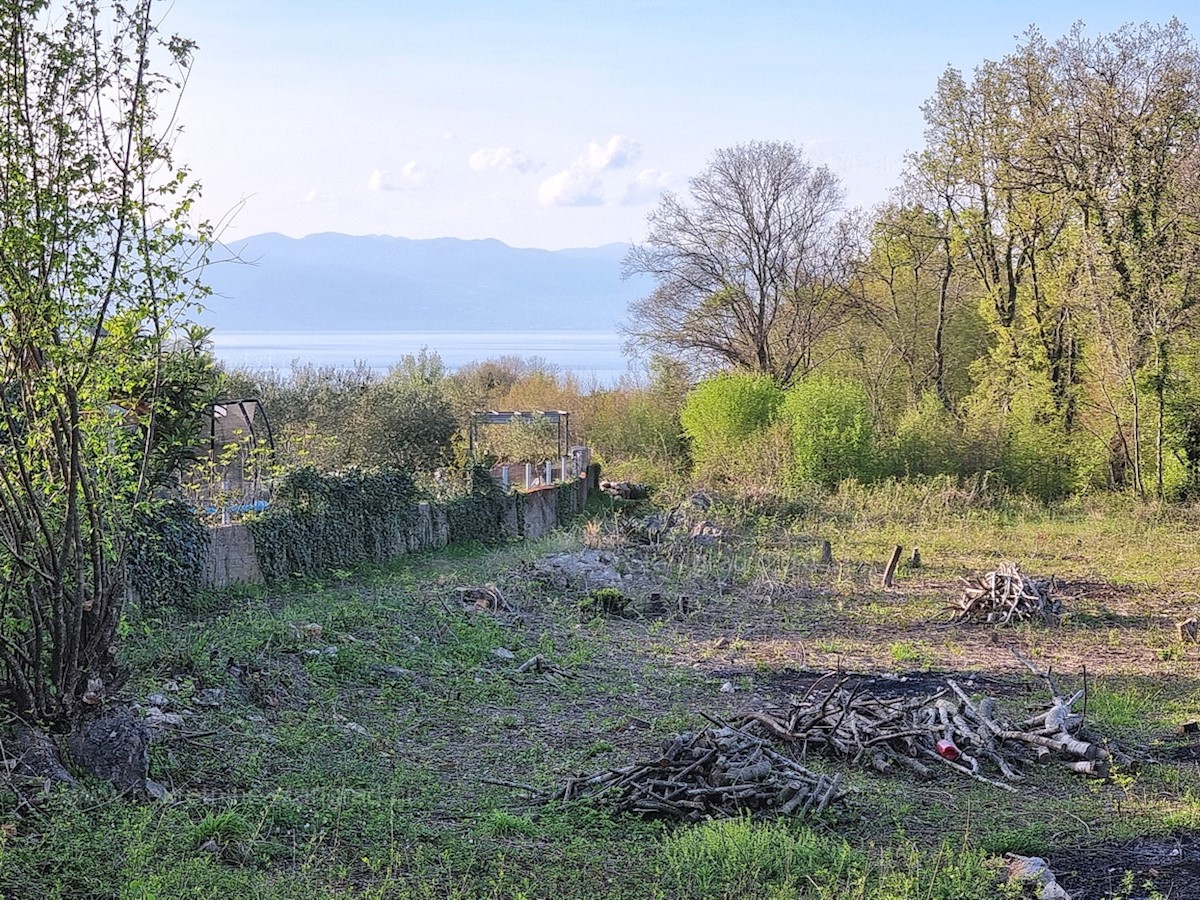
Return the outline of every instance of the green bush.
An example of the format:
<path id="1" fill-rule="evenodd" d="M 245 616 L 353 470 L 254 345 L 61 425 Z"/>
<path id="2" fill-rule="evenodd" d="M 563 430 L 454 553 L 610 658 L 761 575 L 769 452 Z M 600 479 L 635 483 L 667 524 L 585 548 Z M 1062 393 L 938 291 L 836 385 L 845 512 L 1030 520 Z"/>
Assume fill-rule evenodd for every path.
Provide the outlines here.
<path id="1" fill-rule="evenodd" d="M 964 445 L 961 425 L 951 412 L 947 410 L 935 394 L 928 392 L 921 397 L 916 406 L 908 408 L 900 417 L 888 449 L 887 466 L 891 474 L 900 477 L 943 475 L 962 473 L 964 464 Z"/>
<path id="2" fill-rule="evenodd" d="M 806 379 L 790 389 L 783 404 L 782 415 L 791 428 L 794 467 L 793 477 L 800 482 L 813 482 L 831 487 L 848 478 L 870 480 L 878 473 L 874 441 L 874 429 L 869 400 L 865 391 L 858 382 L 847 379 L 818 376 Z"/>
<path id="3" fill-rule="evenodd" d="M 726 466 L 735 458 L 751 436 L 764 430 L 774 421 L 784 399 L 784 392 L 769 376 L 744 373 L 723 373 L 700 382 L 687 396 L 680 417 L 684 431 L 691 441 L 693 457 L 699 471 L 709 471 Z"/>

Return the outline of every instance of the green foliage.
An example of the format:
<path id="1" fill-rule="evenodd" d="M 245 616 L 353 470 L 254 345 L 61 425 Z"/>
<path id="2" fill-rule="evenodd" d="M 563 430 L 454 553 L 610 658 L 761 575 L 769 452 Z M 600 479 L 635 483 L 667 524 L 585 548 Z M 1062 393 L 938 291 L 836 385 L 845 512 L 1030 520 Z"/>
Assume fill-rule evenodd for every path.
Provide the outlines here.
<path id="1" fill-rule="evenodd" d="M 478 428 L 478 450 L 493 457 L 500 463 L 532 463 L 537 464 L 546 460 L 556 460 L 559 448 L 558 424 L 540 414 L 535 413 L 524 417 L 516 418 L 504 425 L 489 425 Z"/>
<path id="2" fill-rule="evenodd" d="M 382 382 L 370 385 L 355 405 L 351 428 L 353 435 L 351 441 L 356 450 L 349 463 L 363 467 L 381 466 L 413 471 L 430 471 L 449 462 L 452 456 L 451 441 L 459 426 L 444 386 L 444 373 L 440 358 L 423 349 L 418 357 L 407 356 Z"/>
<path id="3" fill-rule="evenodd" d="M 784 393 L 769 376 L 744 373 L 722 373 L 700 382 L 687 396 L 680 414 L 681 425 L 691 442 L 693 457 L 699 469 L 715 469 L 728 464 L 748 439 L 768 426 L 773 422 L 784 399 Z"/>
<path id="4" fill-rule="evenodd" d="M 227 395 L 260 399 L 268 412 L 276 441 L 276 462 L 284 469 L 310 467 L 323 473 L 351 468 L 394 468 L 411 471 L 430 471 L 449 463 L 453 455 L 452 444 L 460 425 L 452 403 L 450 387 L 440 356 L 424 348 L 416 355 L 407 355 L 383 378 L 364 365 L 349 369 L 294 364 L 289 372 L 225 372 L 223 388 Z"/>
<path id="5" fill-rule="evenodd" d="M 888 450 L 888 467 L 893 474 L 904 477 L 955 474 L 962 472 L 964 461 L 964 441 L 960 423 L 932 392 L 925 392 L 915 406 L 904 411 L 898 422 Z"/>
<path id="6" fill-rule="evenodd" d="M 442 503 L 448 520 L 451 543 L 479 542 L 485 544 L 502 542 L 504 533 L 503 527 L 508 507 L 508 501 L 504 489 L 493 480 L 488 471 L 480 467 L 473 467 L 465 473 L 465 482 L 459 495 Z"/>
<path id="7" fill-rule="evenodd" d="M 833 486 L 848 478 L 869 479 L 876 474 L 876 458 L 873 439 L 874 431 L 869 401 L 861 385 L 854 381 L 814 375 L 789 389 L 781 414 L 790 423 L 794 458 L 794 476 L 798 481 Z"/>
<path id="8" fill-rule="evenodd" d="M 287 473 L 277 486 L 271 506 L 263 514 L 246 519 L 252 530 L 261 571 L 269 581 L 300 573 L 316 572 L 368 563 L 384 563 L 406 545 L 407 533 L 417 519 L 416 494 L 410 475 L 396 471 L 366 472 L 355 470 L 339 475 L 319 475 L 310 468 Z"/>
<path id="9" fill-rule="evenodd" d="M 167 604 L 185 606 L 204 589 L 205 568 L 211 539 L 209 529 L 199 519 L 194 509 L 179 501 L 159 501 L 137 513 L 127 566 L 127 577 L 141 604 L 152 607 Z"/>
<path id="10" fill-rule="evenodd" d="M 23 715 L 65 726 L 85 712 L 82 702 L 89 680 L 105 684 L 118 677 L 113 649 L 123 603 L 122 581 L 135 514 L 185 455 L 214 384 L 205 331 L 188 323 L 203 292 L 193 276 L 205 261 L 210 228 L 190 221 L 197 188 L 171 158 L 172 130 L 156 122 L 155 103 L 172 107 L 180 73 L 189 66 L 192 44 L 179 38 L 158 39 L 154 0 L 107 6 L 76 0 L 59 5 L 19 0 L 0 17 L 0 140 L 5 152 L 0 174 L 0 471 L 0 689 Z"/>

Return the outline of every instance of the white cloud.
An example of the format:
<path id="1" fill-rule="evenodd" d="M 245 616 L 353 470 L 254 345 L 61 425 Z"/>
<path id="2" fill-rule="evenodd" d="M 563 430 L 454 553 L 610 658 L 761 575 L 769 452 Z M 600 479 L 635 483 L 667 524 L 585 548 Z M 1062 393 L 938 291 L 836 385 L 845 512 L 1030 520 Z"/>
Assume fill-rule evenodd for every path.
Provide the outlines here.
<path id="1" fill-rule="evenodd" d="M 400 191 L 412 188 L 418 188 L 424 185 L 428 179 L 427 173 L 421 169 L 417 161 L 413 160 L 403 165 L 398 179 L 390 179 L 388 171 L 381 169 L 375 169 L 368 180 L 368 188 L 372 191 Z"/>
<path id="2" fill-rule="evenodd" d="M 572 168 L 555 174 L 541 183 L 538 189 L 538 200 L 544 206 L 600 206 L 604 201 L 602 182 L 597 176 L 591 173 Z"/>
<path id="3" fill-rule="evenodd" d="M 407 185 L 415 187 L 419 187 L 425 184 L 428 178 L 427 173 L 419 167 L 417 162 L 414 160 L 407 163 L 402 169 L 402 180 Z"/>
<path id="4" fill-rule="evenodd" d="M 613 135 L 603 144 L 592 142 L 589 146 L 586 156 L 581 160 L 589 170 L 597 172 L 625 167 L 635 160 L 640 153 L 640 145 L 621 135 Z"/>
<path id="5" fill-rule="evenodd" d="M 626 185 L 621 201 L 622 205 L 640 205 L 644 203 L 657 201 L 670 182 L 670 173 L 651 169 L 644 169 L 637 175 L 633 181 Z"/>
<path id="6" fill-rule="evenodd" d="M 483 172 L 489 170 L 503 171 L 512 170 L 520 172 L 530 172 L 540 168 L 540 165 L 529 159 L 521 151 L 502 146 L 493 148 L 482 148 L 473 152 L 468 161 L 470 168 L 477 172 Z"/>
<path id="7" fill-rule="evenodd" d="M 538 201 L 545 206 L 595 206 L 605 203 L 605 193 L 601 173 L 626 167 L 640 154 L 640 145 L 621 135 L 613 135 L 603 143 L 591 142 L 585 152 L 568 168 L 543 181 L 538 189 Z"/>
<path id="8" fill-rule="evenodd" d="M 316 202 L 316 201 L 325 199 L 324 195 L 318 188 L 312 188 L 303 196 L 303 202 L 307 204 Z"/>

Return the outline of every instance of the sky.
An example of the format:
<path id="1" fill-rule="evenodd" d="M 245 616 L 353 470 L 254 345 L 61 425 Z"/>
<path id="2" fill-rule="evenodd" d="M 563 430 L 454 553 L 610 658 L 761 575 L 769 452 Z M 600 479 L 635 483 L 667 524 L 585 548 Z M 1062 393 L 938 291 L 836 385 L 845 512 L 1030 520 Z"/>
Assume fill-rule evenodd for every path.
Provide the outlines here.
<path id="1" fill-rule="evenodd" d="M 199 215 L 221 225 L 225 241 L 272 231 L 295 237 L 324 232 L 421 237 L 496 238 L 511 246 L 558 249 L 642 240 L 648 215 L 665 189 L 683 194 L 717 149 L 755 140 L 788 141 L 840 177 L 850 206 L 871 207 L 898 183 L 905 156 L 923 145 L 921 106 L 948 65 L 969 74 L 981 62 L 1006 56 L 1031 24 L 1052 41 L 1082 20 L 1089 35 L 1105 35 L 1130 22 L 1181 20 L 1200 37 L 1200 0 L 954 2 L 687 0 L 487 0 L 169 0 L 159 28 L 191 38 L 199 44 L 179 112 L 177 156 L 204 185 Z"/>

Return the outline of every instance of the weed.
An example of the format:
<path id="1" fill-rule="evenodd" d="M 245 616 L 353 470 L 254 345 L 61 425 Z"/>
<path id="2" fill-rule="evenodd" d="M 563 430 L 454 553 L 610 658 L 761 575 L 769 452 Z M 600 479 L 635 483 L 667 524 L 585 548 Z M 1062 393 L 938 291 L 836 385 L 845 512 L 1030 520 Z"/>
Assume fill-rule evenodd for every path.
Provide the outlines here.
<path id="1" fill-rule="evenodd" d="M 891 644 L 888 649 L 890 659 L 895 665 L 903 667 L 909 666 L 921 668 L 929 668 L 935 660 L 928 650 L 911 641 L 898 641 Z"/>

